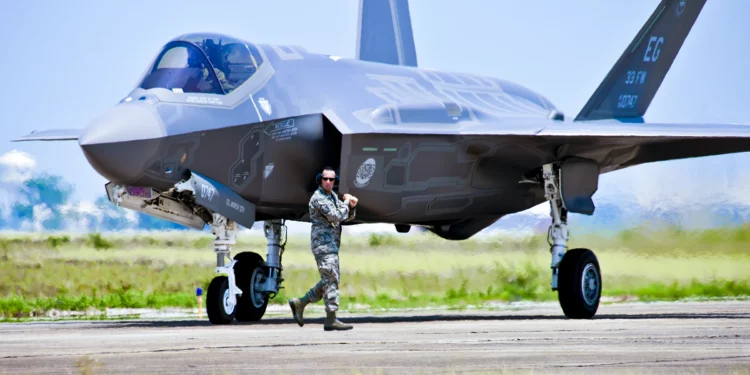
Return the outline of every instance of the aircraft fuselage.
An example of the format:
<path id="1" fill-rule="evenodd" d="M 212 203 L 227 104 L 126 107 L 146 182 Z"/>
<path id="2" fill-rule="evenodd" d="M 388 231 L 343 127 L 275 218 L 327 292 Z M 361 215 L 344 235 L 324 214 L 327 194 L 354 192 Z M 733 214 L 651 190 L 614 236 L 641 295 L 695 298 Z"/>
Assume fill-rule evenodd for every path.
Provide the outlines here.
<path id="1" fill-rule="evenodd" d="M 138 85 L 123 101 L 89 125 L 79 141 L 90 164 L 104 177 L 119 184 L 166 190 L 181 180 L 189 169 L 225 185 L 256 205 L 258 220 L 277 217 L 305 221 L 309 198 L 316 187 L 313 177 L 327 164 L 340 170 L 339 192 L 349 192 L 360 198 L 357 221 L 415 224 L 452 223 L 469 217 L 482 218 L 490 224 L 503 215 L 524 210 L 545 200 L 540 186 L 519 183 L 524 173 L 544 163 L 552 156 L 540 152 L 538 145 L 526 145 L 522 142 L 490 140 L 476 135 L 460 135 L 461 129 L 486 126 L 483 120 L 500 121 L 519 134 L 531 134 L 550 122 L 556 108 L 542 96 L 516 84 L 492 78 L 376 63 L 309 53 L 300 48 L 245 43 L 260 62 L 243 83 L 227 94 L 208 92 L 217 88 L 192 86 L 183 68 L 163 72 L 152 68 L 173 50 L 193 49 L 184 40 L 210 39 L 221 44 L 222 35 L 188 35 L 167 45 Z"/>

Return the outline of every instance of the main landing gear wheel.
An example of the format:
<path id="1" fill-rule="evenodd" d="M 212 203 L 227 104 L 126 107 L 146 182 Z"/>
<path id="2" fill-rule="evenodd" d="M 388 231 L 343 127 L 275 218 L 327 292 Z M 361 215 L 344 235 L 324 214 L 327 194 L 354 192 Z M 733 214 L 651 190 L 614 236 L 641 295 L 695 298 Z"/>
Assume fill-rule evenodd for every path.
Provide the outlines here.
<path id="1" fill-rule="evenodd" d="M 602 287 L 601 273 L 597 258 L 591 250 L 585 249 L 574 249 L 566 252 L 559 266 L 558 300 L 566 316 L 572 319 L 590 319 L 595 315 L 599 305 Z"/>
<path id="2" fill-rule="evenodd" d="M 235 316 L 236 308 L 229 301 L 230 297 L 229 282 L 227 276 L 218 276 L 213 279 L 210 284 L 207 293 L 207 299 L 206 303 L 207 313 L 210 322 L 214 324 L 230 324 Z"/>
<path id="3" fill-rule="evenodd" d="M 266 310 L 269 298 L 267 293 L 259 292 L 256 288 L 265 282 L 267 272 L 263 265 L 264 261 L 259 254 L 252 252 L 244 252 L 236 255 L 234 258 L 237 262 L 234 268 L 236 281 L 238 286 L 243 292 L 237 301 L 236 312 L 235 318 L 240 322 L 259 321 L 263 316 Z"/>

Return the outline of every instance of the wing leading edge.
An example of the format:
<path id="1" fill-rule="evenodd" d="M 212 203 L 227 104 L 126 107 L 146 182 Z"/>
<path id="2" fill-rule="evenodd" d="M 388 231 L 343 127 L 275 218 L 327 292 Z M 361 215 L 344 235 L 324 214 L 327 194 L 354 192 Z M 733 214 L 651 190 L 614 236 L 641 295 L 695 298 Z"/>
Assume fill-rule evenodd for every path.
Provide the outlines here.
<path id="1" fill-rule="evenodd" d="M 11 142 L 30 141 L 67 141 L 78 140 L 84 129 L 50 129 L 52 130 L 33 131 L 29 134 L 16 139 L 11 140 Z"/>

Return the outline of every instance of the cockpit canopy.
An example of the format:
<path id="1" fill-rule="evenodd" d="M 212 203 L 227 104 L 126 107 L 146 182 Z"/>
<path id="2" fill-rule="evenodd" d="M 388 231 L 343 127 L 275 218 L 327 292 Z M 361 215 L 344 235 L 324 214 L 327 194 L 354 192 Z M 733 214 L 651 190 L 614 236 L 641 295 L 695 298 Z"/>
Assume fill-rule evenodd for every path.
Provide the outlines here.
<path id="1" fill-rule="evenodd" d="M 139 88 L 148 89 L 157 87 L 168 89 L 180 93 L 229 94 L 251 77 L 264 62 L 257 48 L 251 44 L 228 36 L 217 34 L 188 34 L 170 41 L 157 56 L 139 84 Z"/>

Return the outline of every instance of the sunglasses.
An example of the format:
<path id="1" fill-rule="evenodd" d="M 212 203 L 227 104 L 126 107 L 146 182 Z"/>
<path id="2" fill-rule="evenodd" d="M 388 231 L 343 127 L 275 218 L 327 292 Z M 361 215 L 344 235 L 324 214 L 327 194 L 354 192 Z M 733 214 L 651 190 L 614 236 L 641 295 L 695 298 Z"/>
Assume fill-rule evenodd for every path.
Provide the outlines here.
<path id="1" fill-rule="evenodd" d="M 336 179 L 334 178 L 329 178 L 323 177 L 322 180 L 325 181 L 333 181 Z"/>

